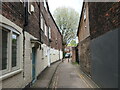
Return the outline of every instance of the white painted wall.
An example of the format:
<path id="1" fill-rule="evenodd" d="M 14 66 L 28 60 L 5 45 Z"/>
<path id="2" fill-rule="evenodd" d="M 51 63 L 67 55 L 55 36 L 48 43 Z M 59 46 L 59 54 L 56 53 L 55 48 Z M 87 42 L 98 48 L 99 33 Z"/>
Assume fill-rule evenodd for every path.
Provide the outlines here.
<path id="1" fill-rule="evenodd" d="M 54 48 L 51 48 L 50 52 L 51 62 L 52 63 L 57 61 L 58 59 L 59 61 L 59 50 L 55 50 Z"/>
<path id="2" fill-rule="evenodd" d="M 0 14 L 0 18 L 2 18 L 2 21 L 0 21 L 1 22 L 11 26 L 15 28 L 21 33 L 20 36 L 20 48 L 19 46 L 20 50 L 19 58 L 20 62 L 20 69 L 24 69 L 22 70 L 18 73 L 16 74 L 12 77 L 7 78 L 3 80 L 1 80 L 0 81 L 2 81 L 2 87 L 5 88 L 23 88 L 27 85 L 32 81 L 32 47 L 35 45 L 31 44 L 30 40 L 31 38 L 36 39 L 36 38 L 29 34 L 30 33 L 25 32 L 25 51 L 24 64 L 24 68 L 23 65 L 23 39 L 22 28 L 21 28 L 15 24 L 13 23 L 9 20 L 1 15 Z M 38 48 L 36 52 L 36 78 L 48 65 L 49 67 L 48 51 L 50 49 L 50 63 L 57 62 L 55 61 L 59 60 L 59 55 L 60 53 L 60 58 L 61 60 L 63 56 L 62 55 L 62 51 L 56 50 L 54 48 L 49 48 L 47 45 L 43 44 L 41 46 L 43 49 L 43 56 L 42 53 L 42 49 Z M 23 76 L 23 71 L 24 73 L 24 79 Z M 1 79 L 1 75 L 0 77 Z"/>
<path id="3" fill-rule="evenodd" d="M 4 75 L 0 76 L 0 83 L 2 80 L 2 88 L 20 88 L 24 86 L 22 86 L 23 80 L 22 75 L 22 71 L 23 67 L 22 69 L 23 63 L 22 64 L 23 57 L 22 59 L 23 51 L 23 46 L 22 48 L 23 44 L 23 39 L 22 28 L 21 28 L 6 18 L 4 16 L 0 15 L 0 20 L 1 18 L 0 23 L 3 23 L 7 25 L 8 26 L 13 27 L 18 31 L 20 32 L 19 38 L 20 40 L 18 41 L 20 41 L 19 45 L 20 43 L 19 48 L 20 49 L 19 58 L 20 62 L 19 63 L 20 67 L 18 71 L 20 71 L 15 73 L 14 71 L 12 72 L 10 72 Z"/>

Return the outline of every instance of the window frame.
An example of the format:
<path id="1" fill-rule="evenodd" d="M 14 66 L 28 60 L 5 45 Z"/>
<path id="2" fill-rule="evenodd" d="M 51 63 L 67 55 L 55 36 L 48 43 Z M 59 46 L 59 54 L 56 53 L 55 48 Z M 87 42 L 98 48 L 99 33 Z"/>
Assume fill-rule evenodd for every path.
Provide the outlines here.
<path id="1" fill-rule="evenodd" d="M 49 26 L 49 39 L 51 39 L 51 28 Z"/>
<path id="2" fill-rule="evenodd" d="M 28 13 L 31 14 L 31 4 L 30 0 L 28 0 Z"/>
<path id="3" fill-rule="evenodd" d="M 4 75 L 10 73 L 19 69 L 20 69 L 20 58 L 19 60 L 18 56 L 20 52 L 19 44 L 20 40 L 20 35 L 21 33 L 14 28 L 10 26 L 0 23 L 1 30 L 4 30 L 8 32 L 8 39 L 7 43 L 8 41 L 7 46 L 8 46 L 7 51 L 7 69 L 1 70 L 0 69 L 0 73 L 1 71 L 3 76 Z M 17 38 L 17 54 L 18 52 L 17 57 L 16 63 L 17 61 L 16 67 L 12 67 L 12 33 L 16 33 L 14 34 L 18 35 Z"/>
<path id="4" fill-rule="evenodd" d="M 48 27 L 46 23 L 44 23 L 45 31 L 45 35 L 47 38 L 48 34 Z"/>
<path id="5" fill-rule="evenodd" d="M 9 65 L 8 64 L 10 60 L 8 52 L 9 54 L 10 52 L 9 53 L 10 47 L 9 48 L 10 43 L 10 37 L 9 39 L 10 35 L 10 31 L 5 29 L 5 28 L 2 27 L 1 29 L 3 32 L 3 30 L 7 32 L 8 33 L 7 42 L 7 68 L 3 70 L 1 70 L 0 71 L 2 71 L 2 75 L 4 73 L 8 73 L 9 71 Z M 1 26 L 0 25 L 0 27 L 1 27 Z"/>
<path id="6" fill-rule="evenodd" d="M 87 15 L 86 10 L 86 6 L 84 9 L 84 21 L 85 21 L 87 17 L 86 13 Z"/>
<path id="7" fill-rule="evenodd" d="M 19 69 L 19 62 L 20 64 L 18 56 L 19 54 L 19 34 L 17 34 L 14 32 L 11 33 L 13 34 L 13 33 L 17 35 L 17 53 L 16 60 L 17 58 L 16 62 L 16 66 L 14 67 L 12 67 L 12 42 L 11 45 L 11 71 L 16 71 L 14 70 Z M 11 38 L 11 43 L 12 41 L 12 36 Z"/>
<path id="8" fill-rule="evenodd" d="M 42 13 L 41 14 L 41 28 L 44 32 L 44 19 Z"/>
<path id="9" fill-rule="evenodd" d="M 44 2 L 44 7 L 47 11 L 47 7 L 46 2 L 48 1 L 44 0 L 43 4 Z"/>

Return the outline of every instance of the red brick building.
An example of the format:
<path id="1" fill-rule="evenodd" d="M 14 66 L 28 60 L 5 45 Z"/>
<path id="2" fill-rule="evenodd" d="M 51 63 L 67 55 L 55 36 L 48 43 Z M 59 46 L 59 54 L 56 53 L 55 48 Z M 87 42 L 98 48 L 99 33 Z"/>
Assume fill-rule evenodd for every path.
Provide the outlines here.
<path id="1" fill-rule="evenodd" d="M 91 76 L 91 77 L 100 87 L 107 88 L 118 88 L 118 71 L 117 73 L 118 67 L 118 57 L 117 59 L 118 51 L 117 53 L 118 47 L 118 31 L 120 28 L 120 18 L 119 20 L 120 14 L 120 3 L 118 2 L 84 2 L 83 5 L 80 19 L 79 24 L 78 31 L 77 33 L 79 41 L 78 50 L 80 64 L 81 68 L 86 74 Z"/>
<path id="2" fill-rule="evenodd" d="M 2 74 L 0 73 L 0 80 L 2 80 L 2 88 L 23 88 L 28 85 L 30 85 L 36 81 L 39 75 L 45 68 L 50 67 L 50 64 L 57 61 L 62 59 L 62 36 L 49 10 L 49 8 L 48 3 L 44 0 L 43 1 L 45 2 L 24 2 L 20 0 L 20 2 L 2 2 L 2 8 L 0 8 L 0 13 L 1 11 L 0 18 L 1 18 L 0 23 L 0 29 L 1 27 L 0 34 L 0 41 L 3 43 L 0 43 L 1 53 L 2 53 L 0 57 L 0 71 Z"/>

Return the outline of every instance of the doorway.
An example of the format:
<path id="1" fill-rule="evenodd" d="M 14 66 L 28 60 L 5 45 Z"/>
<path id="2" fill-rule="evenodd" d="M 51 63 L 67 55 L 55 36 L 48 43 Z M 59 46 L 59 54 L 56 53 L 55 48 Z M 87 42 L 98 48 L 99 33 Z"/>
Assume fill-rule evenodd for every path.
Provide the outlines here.
<path id="1" fill-rule="evenodd" d="M 36 79 L 36 50 L 34 46 L 32 49 L 32 83 L 34 83 Z"/>

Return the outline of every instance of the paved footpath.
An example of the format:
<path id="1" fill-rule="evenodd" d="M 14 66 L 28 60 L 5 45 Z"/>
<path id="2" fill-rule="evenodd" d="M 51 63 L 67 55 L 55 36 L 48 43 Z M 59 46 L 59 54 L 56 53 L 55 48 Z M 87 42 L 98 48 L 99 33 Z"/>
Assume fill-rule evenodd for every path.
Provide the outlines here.
<path id="1" fill-rule="evenodd" d="M 50 88 L 98 88 L 98 86 L 89 78 L 81 71 L 78 64 L 72 64 L 72 63 L 67 61 L 66 59 L 65 61 L 61 63 L 57 69 L 55 74 L 54 75 L 54 79 L 53 77 L 52 81 L 50 85 Z"/>
<path id="2" fill-rule="evenodd" d="M 50 84 L 54 74 L 58 66 L 61 62 L 62 61 L 58 61 L 54 63 L 50 66 L 51 67 L 46 68 L 40 75 L 38 78 L 38 80 L 30 87 L 33 88 L 48 88 Z"/>

